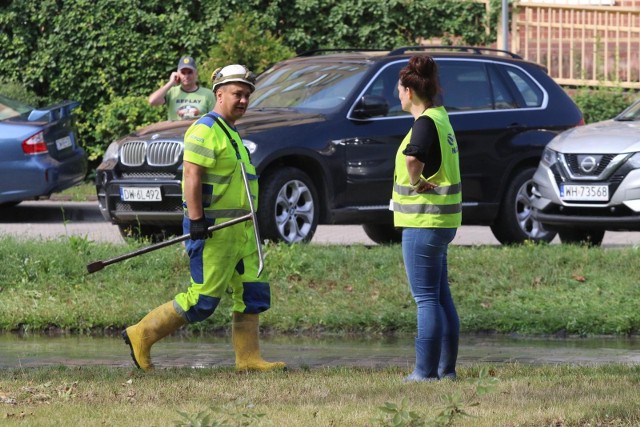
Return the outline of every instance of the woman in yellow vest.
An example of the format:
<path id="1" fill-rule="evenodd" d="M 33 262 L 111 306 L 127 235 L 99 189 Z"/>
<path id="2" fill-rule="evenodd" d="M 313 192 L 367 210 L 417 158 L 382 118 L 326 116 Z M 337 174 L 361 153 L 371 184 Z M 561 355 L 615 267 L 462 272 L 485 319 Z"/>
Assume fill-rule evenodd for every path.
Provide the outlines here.
<path id="1" fill-rule="evenodd" d="M 255 169 L 235 127 L 235 122 L 243 116 L 248 106 L 250 96 L 254 89 L 255 76 L 242 65 L 235 64 L 213 71 L 213 92 L 217 100 L 213 111 L 193 123 L 184 136 L 183 195 L 185 203 L 184 232 L 190 234 L 190 240 L 186 240 L 186 250 L 190 259 L 191 286 L 185 291 L 176 295 L 174 299 L 154 309 L 139 322 L 123 331 L 123 338 L 131 349 L 131 355 L 136 366 L 146 371 L 153 369 L 150 353 L 152 344 L 186 324 L 203 321 L 213 314 L 222 298 L 230 288 L 232 296 L 232 339 L 236 357 L 236 368 L 241 371 L 268 371 L 286 368 L 283 362 L 267 362 L 261 357 L 258 339 L 259 314 L 270 308 L 270 286 L 258 277 L 258 250 L 253 231 L 254 224 L 249 221 L 222 228 L 211 235 L 207 228 L 248 213 L 250 208 L 242 176 L 240 163 L 244 163 L 249 176 L 251 192 L 257 206 L 258 187 Z"/>
<path id="2" fill-rule="evenodd" d="M 437 65 L 432 57 L 426 56 L 413 56 L 406 67 L 401 70 L 398 86 L 399 96 L 403 110 L 411 113 L 415 119 L 413 126 L 402 142 L 396 154 L 392 206 L 395 226 L 402 228 L 402 248 L 406 271 L 412 295 L 417 305 L 417 336 L 415 342 L 416 365 L 414 370 L 404 381 L 431 381 L 444 378 L 455 379 L 459 334 L 459 318 L 449 289 L 447 267 L 447 249 L 461 223 L 461 185 L 457 141 L 444 106 L 438 105 L 439 90 Z"/>

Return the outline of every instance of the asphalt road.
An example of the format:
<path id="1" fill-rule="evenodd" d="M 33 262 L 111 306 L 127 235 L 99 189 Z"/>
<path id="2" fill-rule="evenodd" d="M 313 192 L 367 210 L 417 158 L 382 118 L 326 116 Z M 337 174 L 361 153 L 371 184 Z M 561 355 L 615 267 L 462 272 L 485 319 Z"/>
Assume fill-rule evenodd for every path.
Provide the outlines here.
<path id="1" fill-rule="evenodd" d="M 117 243 L 124 243 L 117 227 L 104 220 L 99 211 L 97 202 L 80 202 L 38 201 L 36 202 L 24 202 L 13 208 L 0 209 L 0 235 L 11 235 L 21 238 L 34 238 L 53 239 L 63 236 L 80 236 L 93 241 Z M 373 241 L 368 238 L 360 226 L 327 225 L 319 227 L 311 243 L 320 244 L 360 244 L 375 245 Z M 459 229 L 453 244 L 460 245 L 500 245 L 487 226 L 464 226 Z M 640 245 L 640 232 L 606 232 L 602 246 L 608 247 Z M 557 237 L 553 243 L 560 243 Z"/>

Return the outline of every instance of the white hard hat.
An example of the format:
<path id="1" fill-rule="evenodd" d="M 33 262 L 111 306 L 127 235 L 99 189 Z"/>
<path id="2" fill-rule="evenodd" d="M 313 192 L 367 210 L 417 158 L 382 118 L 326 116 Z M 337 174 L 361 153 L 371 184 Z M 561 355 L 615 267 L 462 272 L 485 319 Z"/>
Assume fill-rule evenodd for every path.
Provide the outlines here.
<path id="1" fill-rule="evenodd" d="M 233 82 L 241 82 L 249 85 L 252 93 L 255 89 L 255 82 L 256 78 L 255 74 L 247 69 L 244 65 L 235 64 L 233 65 L 229 65 L 215 70 L 212 74 L 211 78 L 213 83 L 212 90 L 215 93 L 217 85 Z"/>

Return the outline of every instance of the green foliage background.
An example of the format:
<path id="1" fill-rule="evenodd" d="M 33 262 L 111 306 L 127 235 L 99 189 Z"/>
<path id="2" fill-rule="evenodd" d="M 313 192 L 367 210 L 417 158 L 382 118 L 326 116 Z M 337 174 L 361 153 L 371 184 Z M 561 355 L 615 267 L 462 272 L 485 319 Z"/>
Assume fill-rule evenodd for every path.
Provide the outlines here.
<path id="1" fill-rule="evenodd" d="M 577 91 L 573 97 L 574 100 L 583 112 L 584 118 L 586 123 L 592 123 L 603 120 L 610 119 L 616 116 L 631 104 L 638 97 L 637 93 L 623 91 L 621 88 L 591 88 L 585 87 Z"/>
<path id="2" fill-rule="evenodd" d="M 79 100 L 82 107 L 78 114 L 80 137 L 94 162 L 110 142 L 138 127 L 161 119 L 166 112 L 161 108 L 149 109 L 145 102 L 148 95 L 164 83 L 181 55 L 192 54 L 201 65 L 200 76 L 203 84 L 208 85 L 211 71 L 227 62 L 241 62 L 259 73 L 271 64 L 299 52 L 320 48 L 386 48 L 415 44 L 419 38 L 441 37 L 461 43 L 482 45 L 496 38 L 485 31 L 485 24 L 498 18 L 500 0 L 493 0 L 492 14 L 488 17 L 484 4 L 465 0 L 390 0 L 383 2 L 376 0 L 247 0 L 243 1 L 197 0 L 187 2 L 174 0 L 42 0 L 36 1 L 0 0 L 0 72 L 4 88 L 9 83 L 23 88 L 21 98 L 40 106 L 66 99 Z"/>

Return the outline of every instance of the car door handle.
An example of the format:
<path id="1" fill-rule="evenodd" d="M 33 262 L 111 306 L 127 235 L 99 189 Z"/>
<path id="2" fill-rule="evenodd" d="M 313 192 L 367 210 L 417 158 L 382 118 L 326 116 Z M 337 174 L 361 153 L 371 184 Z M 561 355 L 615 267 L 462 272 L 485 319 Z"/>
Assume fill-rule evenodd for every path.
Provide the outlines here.
<path id="1" fill-rule="evenodd" d="M 525 128 L 525 125 L 520 123 L 511 123 L 511 124 L 507 126 L 507 129 L 515 131 L 519 131 Z"/>

